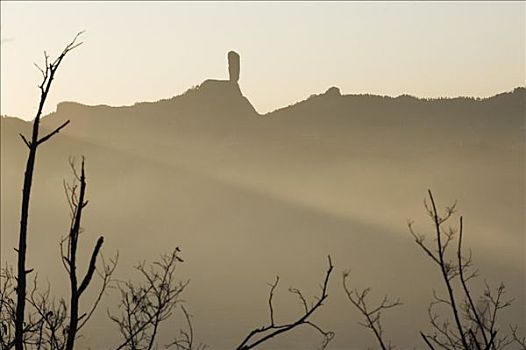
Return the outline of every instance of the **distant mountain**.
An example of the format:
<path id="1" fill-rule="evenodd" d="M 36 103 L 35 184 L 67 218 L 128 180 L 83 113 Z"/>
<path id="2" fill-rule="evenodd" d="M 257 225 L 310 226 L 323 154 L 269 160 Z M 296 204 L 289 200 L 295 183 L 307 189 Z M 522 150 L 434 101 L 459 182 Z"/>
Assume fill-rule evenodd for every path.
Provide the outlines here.
<path id="1" fill-rule="evenodd" d="M 220 149 L 232 156 L 242 153 L 251 157 L 265 157 L 260 153 L 277 152 L 276 156 L 297 157 L 291 154 L 307 150 L 320 151 L 320 157 L 353 151 L 383 154 L 386 142 L 396 143 L 391 145 L 407 156 L 437 151 L 444 148 L 465 150 L 469 148 L 487 149 L 522 150 L 524 143 L 524 114 L 526 95 L 525 88 L 483 99 L 465 98 L 441 99 L 420 99 L 409 96 L 390 97 L 370 95 L 340 95 L 338 88 L 331 88 L 326 93 L 315 95 L 293 105 L 262 115 L 257 113 L 247 98 L 243 96 L 236 82 L 215 80 L 209 80 L 177 97 L 155 102 L 144 102 L 122 107 L 98 106 L 87 106 L 72 102 L 59 103 L 56 111 L 43 119 L 43 128 L 50 127 L 71 118 L 72 124 L 64 131 L 65 135 L 123 150 L 129 150 L 147 156 L 169 156 L 176 149 L 198 152 L 204 151 L 203 156 Z M 11 128 L 9 119 L 2 119 L 3 129 Z M 15 130 L 21 123 L 13 120 Z"/>
<path id="2" fill-rule="evenodd" d="M 239 88 L 237 80 L 208 80 L 178 96 L 168 99 L 119 107 L 85 105 L 65 101 L 41 121 L 43 129 L 50 129 L 68 118 L 72 123 L 39 150 L 30 218 L 29 262 L 60 289 L 63 275 L 58 258 L 57 243 L 69 223 L 61 180 L 71 178 L 67 157 L 86 155 L 89 205 L 86 211 L 85 236 L 104 233 L 107 253 L 119 248 L 121 258 L 120 276 L 129 277 L 129 267 L 139 260 L 149 259 L 175 245 L 182 246 L 186 262 L 182 274 L 193 279 L 187 295 L 201 338 L 217 349 L 229 346 L 250 324 L 259 324 L 266 314 L 266 283 L 279 273 L 289 285 L 308 286 L 319 281 L 327 253 L 332 254 L 338 269 L 353 268 L 357 286 L 373 285 L 381 296 L 386 292 L 400 296 L 406 304 L 403 323 L 385 325 L 402 349 L 419 344 L 413 333 L 426 322 L 425 306 L 437 281 L 434 269 L 407 235 L 406 220 L 413 217 L 424 233 L 429 226 L 421 204 L 427 188 L 432 188 L 442 206 L 458 199 L 466 225 L 466 244 L 474 248 L 474 257 L 484 276 L 495 283 L 505 281 L 518 306 L 507 315 L 513 323 L 526 324 L 522 311 L 526 302 L 524 251 L 525 135 L 526 88 L 520 88 L 488 98 L 421 99 L 409 96 L 342 95 L 336 87 L 289 106 L 260 116 Z M 18 133 L 29 134 L 31 123 L 15 118 L 1 117 L 1 260 L 13 262 L 26 149 Z M 356 321 L 351 313 L 341 312 L 346 302 L 338 292 L 336 280 L 325 317 L 328 328 L 336 330 L 335 347 L 367 343 L 367 335 L 349 333 L 348 328 Z M 83 340 L 94 349 L 111 340 L 111 335 Z M 293 338 L 287 348 L 305 348 L 301 338 Z M 222 326 L 226 309 L 233 322 Z M 98 320 L 105 324 L 103 311 Z"/>

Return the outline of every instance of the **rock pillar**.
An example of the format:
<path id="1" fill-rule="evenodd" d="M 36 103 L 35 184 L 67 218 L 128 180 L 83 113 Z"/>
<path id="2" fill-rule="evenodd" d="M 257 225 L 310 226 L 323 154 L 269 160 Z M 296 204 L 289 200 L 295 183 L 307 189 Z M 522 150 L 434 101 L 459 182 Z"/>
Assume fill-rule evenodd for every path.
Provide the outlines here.
<path id="1" fill-rule="evenodd" d="M 231 52 L 228 52 L 228 62 L 229 76 L 229 80 L 232 82 L 238 82 L 240 74 L 240 55 L 233 51 L 229 51 Z"/>

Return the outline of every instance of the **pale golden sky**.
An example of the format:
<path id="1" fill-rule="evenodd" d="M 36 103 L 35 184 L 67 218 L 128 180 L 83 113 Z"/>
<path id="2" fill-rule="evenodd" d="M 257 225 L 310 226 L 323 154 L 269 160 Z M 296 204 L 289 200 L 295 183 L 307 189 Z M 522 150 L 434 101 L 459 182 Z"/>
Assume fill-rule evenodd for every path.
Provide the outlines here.
<path id="1" fill-rule="evenodd" d="M 366 93 L 396 95 L 407 93 L 418 96 L 488 96 L 525 85 L 525 32 L 526 2 L 516 2 L 226 2 L 22 2 L 1 1 L 1 113 L 29 119 L 33 117 L 38 100 L 39 73 L 32 63 L 42 61 L 43 49 L 54 55 L 80 30 L 87 30 L 82 38 L 85 44 L 68 56 L 57 77 L 45 111 L 54 111 L 58 102 L 67 100 L 90 104 L 126 105 L 141 101 L 152 101 L 177 95 L 208 78 L 227 78 L 226 53 L 232 49 L 241 54 L 241 88 L 259 112 L 267 112 L 324 91 L 331 86 L 339 86 L 343 93 Z"/>

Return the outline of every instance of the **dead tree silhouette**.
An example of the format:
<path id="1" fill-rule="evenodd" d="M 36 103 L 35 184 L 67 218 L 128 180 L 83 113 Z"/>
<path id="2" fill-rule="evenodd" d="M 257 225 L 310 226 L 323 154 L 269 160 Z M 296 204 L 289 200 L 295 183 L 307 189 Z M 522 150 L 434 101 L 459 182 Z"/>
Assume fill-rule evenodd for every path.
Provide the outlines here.
<path id="1" fill-rule="evenodd" d="M 474 270 L 471 252 L 466 255 L 463 250 L 463 217 L 459 218 L 459 228 L 444 227 L 456 212 L 456 203 L 446 208 L 444 214 L 440 214 L 430 189 L 428 193 L 430 205 L 426 199 L 424 203 L 427 214 L 432 220 L 434 232 L 433 246 L 428 246 L 425 241 L 425 236 L 416 232 L 412 221 L 408 223 L 409 230 L 418 245 L 439 268 L 443 284 L 447 292 L 447 297 L 441 297 L 434 290 L 433 295 L 434 299 L 428 307 L 428 314 L 433 331 L 430 335 L 420 331 L 420 335 L 429 349 L 464 350 L 499 350 L 504 349 L 513 344 L 521 349 L 526 350 L 526 339 L 518 334 L 518 326 L 510 326 L 507 334 L 498 328 L 497 319 L 501 312 L 512 305 L 512 300 L 505 299 L 505 287 L 502 283 L 494 290 L 486 283 L 482 295 L 475 299 L 469 282 L 477 276 L 478 272 Z M 370 291 L 370 287 L 363 290 L 352 289 L 348 287 L 349 272 L 344 272 L 343 277 L 343 288 L 349 300 L 359 311 L 366 320 L 361 325 L 368 329 L 373 333 L 378 344 L 382 350 L 387 350 L 395 348 L 385 340 L 381 320 L 381 312 L 401 305 L 399 299 L 393 300 L 385 296 L 377 306 L 369 306 L 366 299 Z M 445 307 L 454 320 L 453 327 L 447 320 L 441 320 L 442 314 L 436 312 L 435 308 L 440 305 Z M 457 249 L 450 255 L 448 249 L 452 245 L 457 238 Z"/>
<path id="2" fill-rule="evenodd" d="M 38 147 L 55 135 L 69 123 L 69 120 L 64 123 L 47 135 L 40 137 L 39 132 L 40 121 L 44 106 L 50 90 L 55 74 L 66 55 L 72 50 L 82 44 L 81 42 L 77 43 L 77 39 L 81 33 L 78 33 L 57 58 L 51 62 L 49 57 L 45 51 L 44 55 L 45 63 L 45 68 L 37 67 L 42 74 L 43 79 L 39 86 L 40 92 L 40 100 L 35 118 L 33 123 L 31 140 L 27 140 L 25 136 L 20 133 L 20 136 L 29 150 L 26 165 L 23 185 L 23 189 L 18 250 L 17 279 L 17 299 L 15 321 L 15 334 L 14 345 L 16 350 L 23 350 L 24 346 L 24 326 L 26 299 L 26 281 L 27 275 L 34 269 L 26 269 L 27 231 L 32 181 Z"/>
<path id="3" fill-rule="evenodd" d="M 143 282 L 139 283 L 130 281 L 118 283 L 117 288 L 122 296 L 118 307 L 120 312 L 116 314 L 108 313 L 109 317 L 118 327 L 122 340 L 115 350 L 127 349 L 132 350 L 142 349 L 147 350 L 156 349 L 158 346 L 156 340 L 160 325 L 171 317 L 175 309 L 181 302 L 180 296 L 190 281 L 176 282 L 176 266 L 184 261 L 180 256 L 180 249 L 177 247 L 169 253 L 161 255 L 160 259 L 147 266 L 145 262 L 138 264 L 135 268 L 143 278 Z M 193 346 L 193 329 L 188 315 L 185 311 L 191 334 L 186 337 L 186 349 L 191 350 Z M 185 348 L 179 338 L 171 344 L 178 348 Z"/>
<path id="4" fill-rule="evenodd" d="M 81 171 L 79 176 L 77 173 L 75 167 L 72 161 L 70 163 L 74 174 L 79 184 L 71 186 L 65 185 L 66 192 L 71 211 L 72 218 L 69 233 L 61 242 L 61 259 L 69 277 L 70 287 L 69 322 L 67 328 L 67 336 L 65 344 L 65 350 L 73 350 L 78 331 L 83 327 L 90 318 L 100 301 L 103 294 L 110 282 L 111 277 L 117 264 L 117 258 L 113 259 L 108 266 L 103 260 L 103 268 L 99 275 L 102 280 L 102 286 L 97 297 L 90 310 L 86 313 L 79 314 L 79 302 L 91 282 L 96 269 L 96 263 L 104 240 L 103 235 L 99 237 L 92 251 L 87 270 L 79 285 L 79 279 L 77 275 L 77 254 L 83 209 L 87 206 L 88 202 L 85 198 L 87 182 L 86 183 L 85 162 L 83 157 L 81 164 Z"/>
<path id="5" fill-rule="evenodd" d="M 67 252 L 61 251 L 61 257 L 70 279 L 71 294 L 68 317 L 66 317 L 68 306 L 63 299 L 56 305 L 48 290 L 42 293 L 37 291 L 37 277 L 34 278 L 33 288 L 28 296 L 27 289 L 27 276 L 34 270 L 26 268 L 28 225 L 31 191 L 37 151 L 40 146 L 57 134 L 68 124 L 69 120 L 65 122 L 46 135 L 40 136 L 40 124 L 42 113 L 56 73 L 66 55 L 83 43 L 77 41 L 82 32 L 79 32 L 55 60 L 51 60 L 48 54 L 44 51 L 44 68 L 35 64 L 42 74 L 42 81 L 40 85 L 40 99 L 36 115 L 32 125 L 32 134 L 30 140 L 20 133 L 21 138 L 28 149 L 28 154 L 24 176 L 18 249 L 15 249 L 18 255 L 16 278 L 8 266 L 2 271 L 3 286 L 7 288 L 15 284 L 11 281 L 15 281 L 16 304 L 11 298 L 12 294 L 5 290 L 2 291 L 2 300 L 0 309 L 3 318 L 0 342 L 2 348 L 22 350 L 34 345 L 38 350 L 46 343 L 50 349 L 73 350 L 78 330 L 87 322 L 101 299 L 116 265 L 116 259 L 109 265 L 103 262 L 104 269 L 98 272 L 103 282 L 100 292 L 89 312 L 79 315 L 79 300 L 91 282 L 96 269 L 96 261 L 103 243 L 103 237 L 99 238 L 93 250 L 86 274 L 78 285 L 77 270 L 77 258 L 78 238 L 81 228 L 81 220 L 82 212 L 87 203 L 85 199 L 86 181 L 84 163 L 82 161 L 81 176 L 76 178 L 80 183 L 80 195 L 76 194 L 77 184 L 70 188 L 70 207 L 72 211 L 72 221 L 68 237 L 61 242 L 61 247 L 67 241 Z M 35 311 L 26 318 L 28 302 Z"/>
<path id="6" fill-rule="evenodd" d="M 503 349 L 510 345 L 515 344 L 526 350 L 524 338 L 518 336 L 517 327 L 510 327 L 511 332 L 507 334 L 498 328 L 497 317 L 505 309 L 512 305 L 512 299 L 505 299 L 505 287 L 502 282 L 494 291 L 486 282 L 484 291 L 478 299 L 484 307 L 478 307 L 469 282 L 479 275 L 473 267 L 472 253 L 465 254 L 463 250 L 463 217 L 460 216 L 457 228 L 444 226 L 453 216 L 456 212 L 456 203 L 446 208 L 444 213 L 440 214 L 433 196 L 432 191 L 428 190 L 429 203 L 427 199 L 423 202 L 427 213 L 432 220 L 434 233 L 434 240 L 432 245 L 428 245 L 425 241 L 426 236 L 416 232 L 412 222 L 408 223 L 409 231 L 418 245 L 439 269 L 442 281 L 447 293 L 447 297 L 443 297 L 434 292 L 434 299 L 429 306 L 428 311 L 430 322 L 434 331 L 430 334 L 419 333 L 429 349 L 498 350 Z M 444 306 L 449 312 L 454 322 L 452 327 L 448 321 L 440 321 L 440 315 L 433 310 L 439 305 Z M 457 239 L 456 250 L 450 255 L 448 250 Z"/>

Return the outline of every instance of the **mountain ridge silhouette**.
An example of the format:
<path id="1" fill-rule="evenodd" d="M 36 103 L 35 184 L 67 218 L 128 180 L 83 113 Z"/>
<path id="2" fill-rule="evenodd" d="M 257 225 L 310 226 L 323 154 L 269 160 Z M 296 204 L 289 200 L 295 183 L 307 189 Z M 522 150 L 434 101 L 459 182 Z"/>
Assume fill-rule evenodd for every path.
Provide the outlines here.
<path id="1" fill-rule="evenodd" d="M 420 227 L 427 228 L 421 200 L 431 187 L 443 207 L 458 199 L 466 221 L 466 247 L 472 247 L 478 265 L 491 282 L 503 281 L 518 300 L 508 316 L 512 323 L 524 324 L 525 285 L 520 281 L 524 273 L 524 138 L 526 89 L 522 87 L 487 98 L 448 98 L 424 99 L 406 95 L 394 97 L 367 94 L 343 96 L 336 87 L 265 114 L 258 113 L 235 81 L 209 79 L 177 96 L 150 102 L 140 102 L 127 106 L 88 105 L 65 101 L 42 119 L 42 134 L 69 118 L 72 122 L 38 152 L 32 203 L 30 248 L 35 267 L 56 267 L 52 272 L 53 287 L 58 289 L 63 278 L 56 245 L 68 224 L 68 208 L 62 192 L 62 178 L 69 179 L 68 156 L 86 156 L 89 206 L 86 211 L 86 234 L 104 233 L 109 248 L 121 250 L 122 258 L 118 276 L 126 279 L 129 267 L 139 260 L 152 258 L 170 245 L 181 245 L 188 263 L 185 271 L 193 281 L 188 297 L 204 339 L 224 348 L 246 324 L 257 323 L 265 309 L 265 283 L 278 273 L 293 284 L 312 283 L 313 273 L 327 253 L 332 254 L 340 269 L 353 268 L 361 285 L 372 285 L 379 293 L 388 292 L 408 300 L 404 325 L 390 324 L 390 332 L 400 339 L 400 348 L 412 348 L 417 343 L 406 328 L 416 329 L 428 319 L 421 309 L 429 299 L 430 285 L 438 285 L 434 274 L 406 232 L 406 218 L 415 218 Z M 30 134 L 31 122 L 16 118 L 1 117 L 1 206 L 2 257 L 12 262 L 16 238 L 21 184 L 27 149 L 18 134 Z M 349 324 L 356 319 L 340 310 L 349 305 L 335 292 L 326 315 L 329 327 L 339 335 L 335 345 L 366 344 L 367 338 L 348 334 Z M 221 328 L 226 309 L 235 321 Z M 306 348 L 299 338 L 296 349 Z"/>
<path id="2" fill-rule="evenodd" d="M 461 95 L 452 97 L 420 97 L 409 94 L 402 94 L 394 96 L 369 93 L 351 94 L 341 94 L 340 89 L 334 86 L 322 93 L 313 94 L 306 98 L 290 104 L 286 106 L 278 107 L 271 111 L 264 113 L 259 113 L 252 105 L 249 99 L 243 95 L 238 84 L 233 83 L 227 80 L 220 80 L 208 79 L 199 84 L 187 89 L 185 92 L 174 96 L 153 101 L 141 101 L 128 105 L 88 104 L 75 101 L 62 101 L 57 104 L 55 111 L 47 114 L 42 118 L 45 118 L 55 113 L 66 112 L 79 108 L 106 108 L 110 109 L 121 108 L 129 108 L 137 106 L 172 102 L 177 99 L 201 89 L 205 89 L 214 83 L 221 83 L 216 85 L 222 85 L 228 87 L 232 86 L 232 90 L 237 90 L 240 96 L 246 100 L 251 105 L 253 110 L 260 116 L 266 116 L 274 114 L 274 113 L 319 97 L 326 97 L 332 89 L 338 90 L 337 96 L 344 98 L 356 98 L 360 97 L 374 99 L 378 99 L 401 100 L 401 99 L 414 100 L 421 102 L 439 102 L 468 101 L 485 102 L 498 100 L 506 98 L 519 99 L 526 99 L 526 87 L 519 86 L 490 96 L 482 97 L 465 96 Z M 2 115 L 2 117 L 16 118 L 25 121 L 25 119 L 12 115 Z"/>

